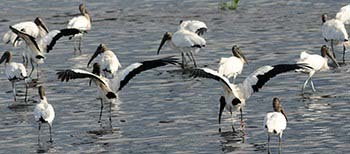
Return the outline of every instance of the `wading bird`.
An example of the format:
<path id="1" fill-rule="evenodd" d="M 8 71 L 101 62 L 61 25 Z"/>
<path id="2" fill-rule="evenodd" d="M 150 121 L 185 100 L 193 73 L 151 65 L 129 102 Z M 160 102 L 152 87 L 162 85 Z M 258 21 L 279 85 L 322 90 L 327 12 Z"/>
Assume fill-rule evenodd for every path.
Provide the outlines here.
<path id="1" fill-rule="evenodd" d="M 281 152 L 281 141 L 284 129 L 285 131 L 287 124 L 287 122 L 288 120 L 281 103 L 280 104 L 280 100 L 277 98 L 273 98 L 273 106 L 274 112 L 270 112 L 266 114 L 266 116 L 264 120 L 264 127 L 266 128 L 268 135 L 268 150 L 270 154 L 270 135 L 273 134 L 278 135 L 279 137 L 279 149 Z"/>
<path id="2" fill-rule="evenodd" d="M 40 142 L 40 134 L 41 124 L 43 123 L 47 123 L 49 126 L 50 138 L 50 142 L 52 142 L 52 123 L 55 117 L 55 114 L 53 106 L 47 102 L 47 100 L 43 86 L 39 86 L 38 90 L 39 92 L 40 99 L 40 103 L 35 106 L 34 113 L 34 117 L 36 122 L 38 122 L 38 142 Z"/>
<path id="3" fill-rule="evenodd" d="M 207 32 L 207 28 L 208 29 L 205 23 L 201 21 L 195 20 L 189 20 L 185 21 L 181 20 L 180 22 L 179 29 L 182 29 L 183 28 L 195 33 L 199 35 L 200 36 L 204 34 L 204 33 Z"/>
<path id="4" fill-rule="evenodd" d="M 333 54 L 334 58 L 335 56 L 334 43 L 336 43 L 341 42 L 343 46 L 343 63 L 345 63 L 345 54 L 346 48 L 348 41 L 348 34 L 345 28 L 344 21 L 342 21 L 336 18 L 334 19 L 327 20 L 327 14 L 323 14 L 322 17 L 323 24 L 322 27 L 322 34 L 324 38 L 325 41 L 328 42 L 330 41 L 331 47 Z"/>
<path id="5" fill-rule="evenodd" d="M 14 62 L 11 62 L 12 55 L 11 52 L 7 51 L 5 51 L 0 60 L 0 64 L 2 64 L 5 60 L 5 72 L 7 79 L 11 82 L 13 93 L 14 101 L 16 101 L 16 82 L 22 81 L 22 79 L 25 83 L 26 90 L 25 91 L 25 103 L 27 100 L 27 94 L 28 86 L 26 81 L 27 77 L 28 79 L 26 70 L 23 64 Z"/>
<path id="6" fill-rule="evenodd" d="M 242 83 L 236 84 L 230 83 L 228 79 L 220 74 L 218 72 L 208 68 L 204 68 L 192 69 L 190 75 L 194 77 L 210 78 L 220 82 L 224 91 L 224 96 L 220 96 L 219 116 L 218 121 L 220 125 L 221 121 L 221 115 L 225 107 L 231 113 L 232 127 L 233 131 L 235 131 L 233 124 L 233 118 L 232 112 L 236 109 L 240 111 L 241 117 L 241 125 L 243 125 L 243 109 L 242 109 L 245 105 L 246 101 L 253 93 L 258 92 L 260 88 L 262 88 L 264 84 L 272 78 L 279 74 L 294 70 L 303 68 L 308 67 L 300 64 L 278 64 L 280 65 L 268 66 L 264 66 L 259 68 L 249 75 L 246 78 Z M 218 131 L 221 132 L 221 125 Z"/>
<path id="7" fill-rule="evenodd" d="M 44 55 L 44 51 L 49 52 L 53 47 L 58 39 L 59 39 L 63 36 L 68 36 L 80 33 L 80 30 L 76 29 L 69 29 L 55 30 L 51 31 L 46 35 L 38 40 L 30 35 L 28 35 L 25 31 L 19 30 L 11 26 L 9 27 L 16 35 L 17 33 L 17 37 L 21 38 L 26 42 L 27 46 L 31 49 L 29 53 L 29 60 L 32 66 L 32 68 L 31 72 L 29 76 L 31 76 L 33 72 L 35 67 L 34 63 L 35 63 L 37 68 L 39 63 L 40 64 L 44 63 L 45 56 Z M 37 70 L 37 77 L 39 78 L 38 68 Z"/>
<path id="8" fill-rule="evenodd" d="M 316 54 L 309 54 L 305 51 L 300 53 L 300 59 L 297 60 L 297 64 L 302 64 L 308 66 L 310 66 L 309 67 L 297 70 L 295 71 L 308 74 L 308 78 L 305 81 L 302 88 L 302 92 L 304 92 L 306 85 L 309 83 L 313 91 L 316 92 L 316 90 L 313 83 L 312 78 L 315 73 L 319 71 L 328 70 L 329 68 L 326 55 L 327 56 L 339 67 L 339 65 L 333 55 L 329 53 L 329 50 L 327 46 L 325 45 L 324 44 L 321 48 L 321 56 Z"/>
<path id="9" fill-rule="evenodd" d="M 79 8 L 81 15 L 75 17 L 70 20 L 69 21 L 67 27 L 69 29 L 78 29 L 82 32 L 78 34 L 76 34 L 72 37 L 70 37 L 70 39 L 74 38 L 74 54 L 78 50 L 80 54 L 81 52 L 81 44 L 84 33 L 87 33 L 90 29 L 91 31 L 91 24 L 92 20 L 84 4 L 80 4 L 79 7 Z M 76 44 L 78 38 L 78 49 Z"/>
<path id="10" fill-rule="evenodd" d="M 234 55 L 228 58 L 221 58 L 219 64 L 218 73 L 228 78 L 229 79 L 233 77 L 233 82 L 234 82 L 238 74 L 241 74 L 244 64 L 247 63 L 247 59 L 245 57 L 242 53 L 240 49 L 237 45 L 234 45 L 232 48 L 232 54 Z"/>
<path id="11" fill-rule="evenodd" d="M 184 68 L 187 64 L 186 57 L 185 59 L 185 54 L 188 56 L 189 60 L 193 61 L 195 68 L 197 65 L 195 59 L 193 55 L 193 52 L 197 52 L 203 47 L 205 47 L 206 43 L 205 39 L 200 36 L 197 34 L 186 29 L 182 27 L 178 31 L 173 34 L 169 32 L 166 32 L 163 37 L 161 41 L 160 45 L 157 51 L 158 55 L 162 47 L 165 43 L 171 48 L 174 50 L 180 51 L 181 52 L 182 60 L 182 68 Z"/>
<path id="12" fill-rule="evenodd" d="M 116 73 L 118 70 L 118 69 L 122 67 L 117 57 L 114 53 L 113 51 L 109 50 L 105 44 L 100 44 L 93 55 L 89 61 L 87 65 L 89 68 L 90 63 L 98 56 L 100 55 L 98 62 L 101 66 L 102 71 L 105 77 L 113 78 Z"/>
<path id="13" fill-rule="evenodd" d="M 93 71 L 92 73 L 79 69 L 70 69 L 59 71 L 57 73 L 58 77 L 62 82 L 67 80 L 67 83 L 70 79 L 85 78 L 89 78 L 95 82 L 98 87 L 99 94 L 101 99 L 101 109 L 99 121 L 101 118 L 103 106 L 103 102 L 108 102 L 112 104 L 117 96 L 117 94 L 133 77 L 142 72 L 151 69 L 158 67 L 163 66 L 170 64 L 178 64 L 175 58 L 168 57 L 159 59 L 140 62 L 134 63 L 130 65 L 122 70 L 117 72 L 116 76 L 112 79 L 108 79 L 100 76 L 100 66 L 96 62 L 93 66 Z"/>

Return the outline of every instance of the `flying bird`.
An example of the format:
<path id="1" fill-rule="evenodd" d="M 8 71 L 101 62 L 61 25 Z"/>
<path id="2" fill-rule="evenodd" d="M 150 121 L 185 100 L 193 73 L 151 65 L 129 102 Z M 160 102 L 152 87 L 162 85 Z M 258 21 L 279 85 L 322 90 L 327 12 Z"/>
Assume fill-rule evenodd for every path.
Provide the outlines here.
<path id="1" fill-rule="evenodd" d="M 220 96 L 219 115 L 218 119 L 220 125 L 221 122 L 221 117 L 222 113 L 225 108 L 231 113 L 231 119 L 233 110 L 239 110 L 241 115 L 241 126 L 243 123 L 243 109 L 242 109 L 245 105 L 247 99 L 254 93 L 259 91 L 265 84 L 269 80 L 279 74 L 294 70 L 303 68 L 308 66 L 300 64 L 278 64 L 280 65 L 268 66 L 264 66 L 259 68 L 245 78 L 243 82 L 238 84 L 230 83 L 228 79 L 222 75 L 218 73 L 218 72 L 208 68 L 200 68 L 192 69 L 190 75 L 194 77 L 199 77 L 213 79 L 220 83 L 224 91 L 224 96 Z M 234 132 L 235 130 L 232 122 L 232 128 Z M 221 132 L 221 126 L 218 131 Z"/>

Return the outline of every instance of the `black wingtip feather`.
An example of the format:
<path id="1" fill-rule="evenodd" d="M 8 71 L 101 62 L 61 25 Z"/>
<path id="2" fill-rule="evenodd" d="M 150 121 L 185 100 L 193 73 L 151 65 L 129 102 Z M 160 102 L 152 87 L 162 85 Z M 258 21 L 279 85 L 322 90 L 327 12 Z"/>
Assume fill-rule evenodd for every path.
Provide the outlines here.
<path id="1" fill-rule="evenodd" d="M 108 92 L 106 95 L 106 96 L 108 99 L 112 99 L 117 98 L 116 94 L 113 92 Z"/>
<path id="2" fill-rule="evenodd" d="M 53 47 L 60 38 L 64 36 L 69 36 L 81 33 L 81 31 L 77 29 L 73 28 L 68 28 L 70 29 L 61 29 L 60 32 L 61 33 L 59 33 L 53 37 L 53 38 L 49 45 L 47 45 L 47 49 L 46 52 L 49 53 L 49 51 L 53 49 Z"/>

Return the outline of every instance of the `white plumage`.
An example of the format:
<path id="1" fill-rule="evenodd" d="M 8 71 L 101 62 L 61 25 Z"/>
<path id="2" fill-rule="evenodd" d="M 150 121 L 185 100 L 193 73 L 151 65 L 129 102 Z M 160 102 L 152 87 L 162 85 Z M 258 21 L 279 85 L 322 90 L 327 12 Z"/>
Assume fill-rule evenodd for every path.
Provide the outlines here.
<path id="1" fill-rule="evenodd" d="M 165 58 L 153 60 L 134 63 L 122 70 L 117 72 L 116 76 L 112 79 L 108 79 L 100 76 L 100 66 L 97 62 L 93 66 L 93 73 L 78 69 L 70 69 L 57 72 L 58 77 L 61 81 L 80 78 L 90 78 L 95 82 L 98 87 L 99 94 L 101 99 L 101 107 L 100 118 L 101 120 L 103 106 L 103 102 L 108 102 L 113 103 L 117 97 L 117 93 L 136 75 L 144 71 L 154 68 L 167 65 L 168 64 L 176 64 L 176 59 L 168 57 L 170 58 Z"/>
<path id="2" fill-rule="evenodd" d="M 233 56 L 226 58 L 224 57 L 220 59 L 219 66 L 218 70 L 219 74 L 226 76 L 228 78 L 232 78 L 232 76 L 234 81 L 238 74 L 242 74 L 241 73 L 243 69 L 244 63 L 247 63 L 247 61 L 243 54 L 240 51 L 239 47 L 235 45 L 232 48 L 232 50 Z"/>
<path id="3" fill-rule="evenodd" d="M 180 24 L 178 29 L 180 30 L 181 29 L 185 29 L 195 33 L 199 35 L 200 35 L 204 34 L 207 30 L 208 29 L 205 23 L 201 21 L 195 20 L 189 20 L 185 21 L 180 21 Z"/>
<path id="4" fill-rule="evenodd" d="M 40 103 L 35 106 L 34 111 L 34 117 L 36 122 L 38 122 L 38 128 L 39 132 L 38 137 L 38 141 L 40 141 L 40 134 L 41 124 L 44 123 L 48 123 L 49 127 L 50 135 L 50 140 L 52 143 L 52 131 L 51 133 L 52 128 L 52 124 L 55 117 L 55 114 L 53 106 L 47 102 L 47 99 L 45 95 L 44 88 L 41 86 L 39 87 Z"/>
<path id="5" fill-rule="evenodd" d="M 81 43 L 84 32 L 85 33 L 90 30 L 91 30 L 91 18 L 84 4 L 81 4 L 80 3 L 79 8 L 81 15 L 75 17 L 68 21 L 67 28 L 70 29 L 74 28 L 75 29 L 79 29 L 82 33 L 77 34 L 73 36 L 74 40 L 74 51 L 75 53 L 78 49 L 81 54 Z M 77 50 L 76 43 L 76 39 L 78 39 L 78 48 Z"/>
<path id="6" fill-rule="evenodd" d="M 217 72 L 208 68 L 203 68 L 193 69 L 191 72 L 191 76 L 198 77 L 210 78 L 220 82 L 223 88 L 224 92 L 224 96 L 221 96 L 220 100 L 219 121 L 219 125 L 221 121 L 221 115 L 225 107 L 230 112 L 232 117 L 232 113 L 235 109 L 240 111 L 241 115 L 241 122 L 243 122 L 242 113 L 242 109 L 245 105 L 246 100 L 255 92 L 258 92 L 261 87 L 270 79 L 274 77 L 279 74 L 290 71 L 306 67 L 304 65 L 294 64 L 279 64 L 281 65 L 268 66 L 264 66 L 259 68 L 249 75 L 246 78 L 242 83 L 236 84 L 230 83 L 228 79 Z M 232 124 L 233 132 L 234 130 L 233 126 Z M 218 129 L 221 131 L 221 128 Z"/>
<path id="7" fill-rule="evenodd" d="M 180 51 L 182 56 L 182 62 L 183 68 L 187 63 L 185 59 L 185 53 L 189 58 L 189 59 L 193 61 L 195 66 L 196 66 L 195 57 L 194 59 L 193 52 L 196 53 L 203 47 L 205 47 L 206 43 L 205 39 L 195 33 L 190 31 L 183 28 L 180 28 L 180 29 L 173 34 L 173 35 L 169 32 L 165 33 L 162 40 L 157 52 L 158 55 L 162 47 L 165 43 L 171 48 L 175 50 Z"/>
<path id="8" fill-rule="evenodd" d="M 339 44 L 340 42 L 343 46 L 343 61 L 345 64 L 345 55 L 346 47 L 348 46 L 346 42 L 348 42 L 348 35 L 344 25 L 343 21 L 340 20 L 336 18 L 334 19 L 327 20 L 327 15 L 323 13 L 322 18 L 323 24 L 321 30 L 322 30 L 322 34 L 326 42 L 330 41 L 331 46 L 333 54 L 333 55 L 335 58 L 334 43 Z"/>
<path id="9" fill-rule="evenodd" d="M 113 78 L 116 74 L 118 70 L 118 69 L 122 67 L 117 57 L 114 53 L 114 52 L 108 49 L 105 44 L 100 44 L 99 46 L 92 57 L 91 58 L 88 63 L 88 66 L 96 57 L 100 57 L 98 58 L 98 62 L 101 66 L 102 71 L 104 76 L 109 78 Z"/>
<path id="10" fill-rule="evenodd" d="M 345 24 L 349 24 L 350 22 L 350 4 L 347 5 L 341 8 L 337 14 L 336 15 L 336 19 L 340 20 L 341 21 Z"/>
<path id="11" fill-rule="evenodd" d="M 307 79 L 305 81 L 302 88 L 302 92 L 304 92 L 306 86 L 309 82 L 313 91 L 315 92 L 316 90 L 313 83 L 312 78 L 312 77 L 315 73 L 319 71 L 328 70 L 329 68 L 328 64 L 328 60 L 326 56 L 330 57 L 337 66 L 339 66 L 332 54 L 330 54 L 328 49 L 325 45 L 321 47 L 321 56 L 316 54 L 310 54 L 305 51 L 301 52 L 300 57 L 297 61 L 297 64 L 303 64 L 309 66 L 310 68 L 303 69 L 299 70 L 296 71 L 298 71 L 309 74 Z"/>
<path id="12" fill-rule="evenodd" d="M 11 82 L 12 86 L 14 101 L 16 101 L 16 82 L 21 81 L 23 81 L 22 80 L 26 82 L 25 80 L 27 77 L 27 73 L 25 68 L 23 64 L 14 62 L 11 62 L 12 54 L 8 51 L 6 51 L 2 56 L 0 60 L 0 64 L 4 62 L 5 60 L 5 72 L 7 79 Z M 25 102 L 27 99 L 27 83 L 25 83 L 26 87 L 25 98 Z"/>

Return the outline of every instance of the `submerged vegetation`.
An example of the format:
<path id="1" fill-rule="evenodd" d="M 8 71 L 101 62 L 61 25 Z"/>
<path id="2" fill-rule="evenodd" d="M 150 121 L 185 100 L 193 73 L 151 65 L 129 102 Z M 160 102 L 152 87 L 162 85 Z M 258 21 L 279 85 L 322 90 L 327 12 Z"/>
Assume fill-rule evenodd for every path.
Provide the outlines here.
<path id="1" fill-rule="evenodd" d="M 224 10 L 236 10 L 238 6 L 238 4 L 240 0 L 233 0 L 230 2 L 224 2 L 219 4 L 220 8 Z"/>

